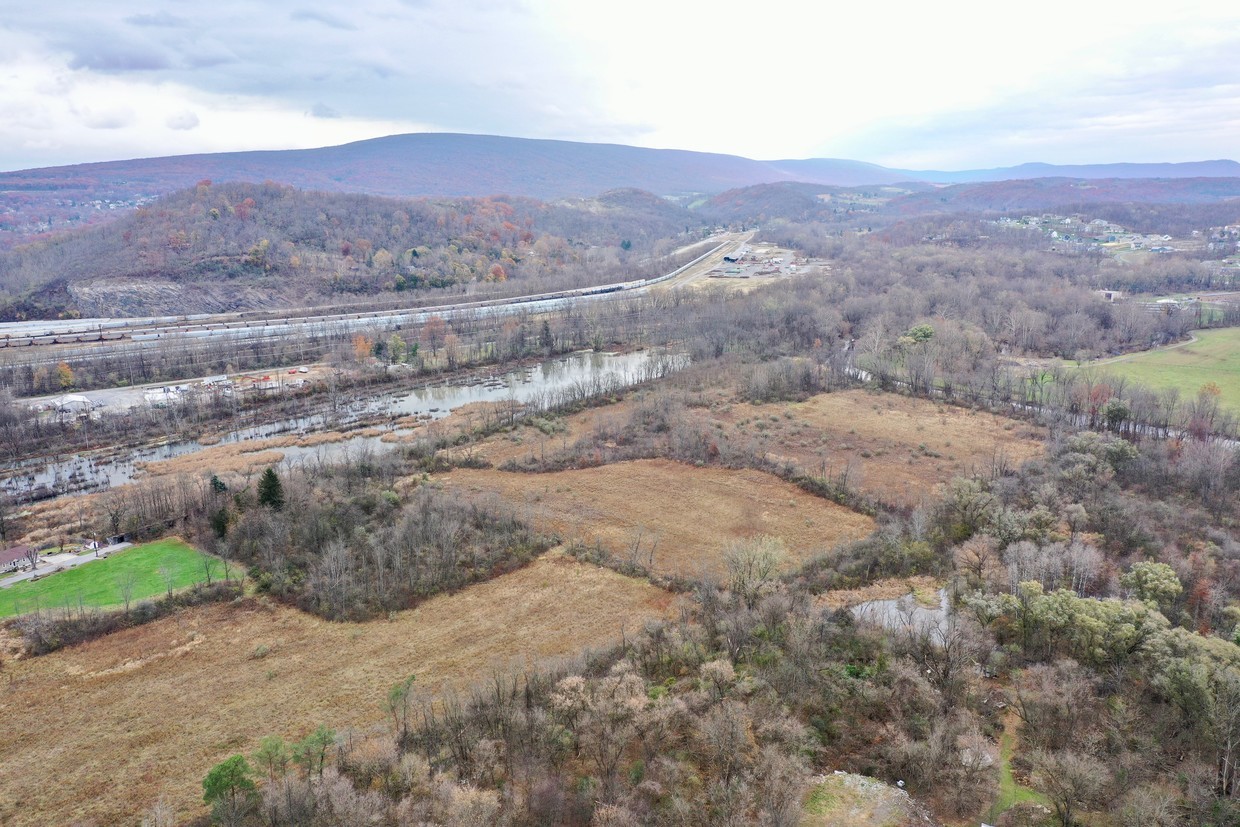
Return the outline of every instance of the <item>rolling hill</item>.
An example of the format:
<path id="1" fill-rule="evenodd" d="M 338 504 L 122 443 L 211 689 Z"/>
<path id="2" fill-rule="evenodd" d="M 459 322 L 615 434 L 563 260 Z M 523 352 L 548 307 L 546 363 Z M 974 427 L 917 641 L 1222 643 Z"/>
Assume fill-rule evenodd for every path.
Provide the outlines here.
<path id="1" fill-rule="evenodd" d="M 1230 177 L 1200 178 L 1116 178 L 1090 179 L 1055 177 L 960 184 L 901 196 L 888 203 L 888 210 L 898 214 L 920 214 L 929 212 L 1004 211 L 1039 210 L 1068 205 L 1084 205 L 1130 203 L 1175 204 L 1183 205 L 1215 203 L 1240 198 L 1240 178 Z"/>
<path id="2" fill-rule="evenodd" d="M 761 161 L 733 155 L 603 144 L 447 133 L 421 133 L 389 136 L 337 146 L 302 150 L 234 152 L 114 161 L 0 173 L 0 248 L 68 226 L 104 222 L 114 215 L 203 180 L 260 182 L 273 181 L 302 189 L 401 197 L 447 197 L 509 195 L 545 199 L 588 197 L 619 188 L 642 189 L 660 196 L 710 195 L 752 185 L 795 182 L 844 187 L 885 185 L 909 182 L 952 183 L 1069 176 L 1075 179 L 1153 177 L 1172 179 L 1240 176 L 1240 164 L 1229 160 L 1182 164 L 1109 164 L 1075 167 L 1032 164 L 1000 169 L 953 172 L 901 170 L 853 160 L 818 159 Z"/>
<path id="3" fill-rule="evenodd" d="M 101 226 L 82 227 L 0 254 L 0 288 L 9 294 L 0 311 L 3 320 L 53 316 L 65 312 L 86 315 L 142 315 L 199 309 L 205 312 L 304 304 L 307 300 L 338 301 L 345 297 L 454 286 L 472 281 L 503 282 L 511 278 L 533 288 L 552 280 L 606 279 L 661 266 L 660 256 L 697 220 L 687 209 L 640 190 L 613 190 L 594 198 L 546 202 L 520 197 L 395 199 L 369 195 L 309 191 L 268 183 L 201 184 L 170 194 Z"/>
<path id="4" fill-rule="evenodd" d="M 1051 210 L 1068 214 L 1086 212 L 1144 232 L 1165 232 L 1234 223 L 1240 219 L 1240 178 L 1106 179 L 1046 178 L 967 183 L 944 186 L 915 182 L 897 184 L 845 187 L 795 182 L 768 183 L 733 189 L 700 201 L 693 209 L 703 217 L 717 223 L 763 223 L 773 219 L 835 223 L 855 221 L 864 213 L 867 222 L 880 222 L 933 214 L 1022 212 Z"/>

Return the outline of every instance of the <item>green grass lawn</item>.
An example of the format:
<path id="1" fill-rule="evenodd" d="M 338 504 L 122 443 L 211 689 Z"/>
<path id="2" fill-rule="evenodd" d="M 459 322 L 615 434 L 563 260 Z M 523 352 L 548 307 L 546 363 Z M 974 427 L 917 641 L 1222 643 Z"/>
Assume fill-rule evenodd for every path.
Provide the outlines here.
<path id="1" fill-rule="evenodd" d="M 223 561 L 210 558 L 178 539 L 165 539 L 118 552 L 105 559 L 85 563 L 78 567 L 44 577 L 34 582 L 21 582 L 0 590 L 0 616 L 10 616 L 30 612 L 36 608 L 51 609 L 82 605 L 95 607 L 118 606 L 124 603 L 122 585 L 127 577 L 133 577 L 132 602 L 164 594 L 168 591 L 168 581 L 160 569 L 165 568 L 171 577 L 173 590 L 206 580 L 203 561 L 209 558 L 212 562 L 212 580 L 223 575 Z"/>
<path id="2" fill-rule="evenodd" d="M 1240 415 L 1240 327 L 1195 332 L 1199 341 L 1177 347 L 1154 350 L 1088 365 L 1081 368 L 1102 375 L 1122 376 L 1156 390 L 1179 389 L 1181 399 L 1194 398 L 1203 385 L 1213 381 L 1221 390 L 1220 402 L 1222 407 Z"/>
<path id="3" fill-rule="evenodd" d="M 1000 745 L 1000 780 L 998 796 L 985 817 L 986 823 L 993 823 L 1001 814 L 1019 803 L 1030 801 L 1049 806 L 1049 800 L 1040 793 L 1017 783 L 1012 773 L 1011 762 L 1015 747 L 1015 733 L 1008 731 L 1001 736 Z"/>

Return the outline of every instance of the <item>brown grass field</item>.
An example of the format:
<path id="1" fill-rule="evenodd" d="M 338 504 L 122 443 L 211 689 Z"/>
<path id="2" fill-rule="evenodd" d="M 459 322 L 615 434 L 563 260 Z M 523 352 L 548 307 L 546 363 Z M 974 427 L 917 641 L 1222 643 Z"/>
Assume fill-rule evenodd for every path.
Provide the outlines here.
<path id="1" fill-rule="evenodd" d="M 586 469 L 537 474 L 459 469 L 441 477 L 445 484 L 475 493 L 494 492 L 517 507 L 519 516 L 539 531 L 555 531 L 568 540 L 579 540 L 592 546 L 596 542 L 616 555 L 626 559 L 637 542 L 647 553 L 657 538 L 652 569 L 660 573 L 694 577 L 705 575 L 717 578 L 724 573 L 723 552 L 736 541 L 760 535 L 772 535 L 785 541 L 789 567 L 832 549 L 836 544 L 867 536 L 875 527 L 873 519 L 812 495 L 772 475 L 757 471 L 692 466 L 667 460 L 639 460 Z"/>
<path id="2" fill-rule="evenodd" d="M 176 808 L 178 824 L 201 813 L 201 779 L 210 767 L 232 753 L 251 751 L 265 734 L 299 738 L 320 724 L 341 728 L 373 726 L 383 718 L 379 702 L 393 683 L 413 672 L 428 695 L 483 679 L 494 671 L 544 662 L 617 641 L 621 633 L 673 611 L 673 596 L 653 586 L 552 552 L 520 571 L 431 600 L 392 619 L 364 624 L 330 623 L 292 609 L 255 600 L 200 608 L 43 657 L 5 662 L 1 681 L 7 710 L 0 724 L 0 825 L 133 824 L 163 793 Z"/>
<path id="3" fill-rule="evenodd" d="M 301 435 L 289 434 L 257 440 L 212 444 L 198 451 L 169 459 L 135 464 L 145 477 L 182 474 L 199 475 L 234 473 L 247 474 L 277 464 L 284 459 L 284 453 L 279 449 L 291 447 L 313 447 L 341 442 L 354 437 L 380 435 L 382 431 L 374 429 L 360 429 L 355 431 L 327 431 Z"/>
<path id="4" fill-rule="evenodd" d="M 722 433 L 777 462 L 789 461 L 809 473 L 836 476 L 845 468 L 850 469 L 850 484 L 886 502 L 912 507 L 934 497 L 938 489 L 956 475 L 988 470 L 997 458 L 1013 466 L 1042 453 L 1045 430 L 1035 425 L 997 415 L 894 394 L 852 390 L 817 395 L 804 402 L 757 405 L 735 401 L 731 393 L 716 388 L 703 394 L 711 405 L 684 409 L 681 415 Z M 629 421 L 637 403 L 632 397 L 618 404 L 587 410 L 564 419 L 567 432 L 545 435 L 530 427 L 489 438 L 476 450 L 497 466 L 507 460 L 554 455 L 599 431 L 614 431 Z"/>
<path id="5" fill-rule="evenodd" d="M 565 429 L 560 433 L 545 434 L 532 427 L 523 427 L 487 438 L 471 448 L 478 455 L 498 466 L 508 460 L 532 457 L 550 456 L 558 451 L 566 449 L 585 439 L 601 427 L 611 431 L 621 427 L 631 416 L 634 404 L 631 398 L 614 404 L 590 408 L 557 421 Z"/>
<path id="6" fill-rule="evenodd" d="M 179 822 L 202 813 L 200 781 L 211 765 L 235 752 L 249 752 L 266 733 L 298 738 L 322 722 L 338 728 L 373 726 L 382 719 L 379 702 L 391 684 L 412 672 L 428 696 L 484 678 L 492 671 L 568 656 L 616 640 L 621 631 L 672 611 L 672 596 L 646 583 L 574 561 L 555 551 L 520 571 L 428 602 L 387 622 L 336 625 L 262 600 L 201 608 L 42 658 L 4 661 L 0 677 L 8 712 L 0 726 L 0 825 L 133 823 L 163 793 L 177 807 Z M 788 568 L 874 530 L 874 520 L 811 495 L 769 473 L 641 459 L 542 475 L 462 468 L 436 477 L 441 484 L 474 495 L 504 497 L 534 529 L 601 546 L 670 575 L 721 577 L 724 551 L 739 540 L 760 535 L 778 536 L 788 549 Z M 1023 422 L 895 395 L 854 390 L 820 395 L 801 403 L 747 404 L 717 386 L 697 394 L 698 404 L 677 414 L 759 455 L 815 473 L 850 470 L 850 483 L 889 502 L 916 505 L 956 474 L 989 468 L 997 455 L 1012 465 L 1042 452 L 1042 431 Z M 641 399 L 635 394 L 621 403 L 587 410 L 559 421 L 550 435 L 528 426 L 453 450 L 479 453 L 492 462 L 557 453 L 626 425 Z M 243 473 L 280 461 L 282 446 L 343 440 L 343 433 L 215 446 L 147 469 L 149 475 Z M 96 494 L 29 506 L 29 523 L 51 538 L 54 526 L 87 525 L 97 515 Z M 824 607 L 930 588 L 933 584 L 903 580 L 824 597 Z M 425 426 L 430 432 L 470 431 L 492 413 L 480 407 Z"/>
<path id="7" fill-rule="evenodd" d="M 804 402 L 763 405 L 736 404 L 721 412 L 709 412 L 716 420 L 753 434 L 767 445 L 772 459 L 789 459 L 812 473 L 836 474 L 851 463 L 853 470 L 850 481 L 861 489 L 890 503 L 918 505 L 954 476 L 976 470 L 985 471 L 998 456 L 1013 466 L 1042 452 L 1043 429 L 998 415 L 892 394 L 853 390 L 817 395 Z"/>
<path id="8" fill-rule="evenodd" d="M 191 476 L 217 474 L 254 474 L 270 466 L 278 465 L 285 457 L 278 449 L 268 448 L 257 442 L 246 442 L 217 445 L 171 459 L 134 464 L 142 473 L 138 480 L 159 476 L 186 474 Z"/>

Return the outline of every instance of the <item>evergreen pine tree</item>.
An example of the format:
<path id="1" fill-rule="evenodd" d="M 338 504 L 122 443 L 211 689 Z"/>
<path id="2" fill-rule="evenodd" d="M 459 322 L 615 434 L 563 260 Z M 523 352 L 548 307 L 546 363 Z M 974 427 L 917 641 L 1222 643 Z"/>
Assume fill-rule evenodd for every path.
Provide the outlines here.
<path id="1" fill-rule="evenodd" d="M 268 467 L 260 479 L 258 487 L 258 500 L 259 504 L 277 511 L 282 509 L 285 501 L 281 482 L 273 467 Z"/>

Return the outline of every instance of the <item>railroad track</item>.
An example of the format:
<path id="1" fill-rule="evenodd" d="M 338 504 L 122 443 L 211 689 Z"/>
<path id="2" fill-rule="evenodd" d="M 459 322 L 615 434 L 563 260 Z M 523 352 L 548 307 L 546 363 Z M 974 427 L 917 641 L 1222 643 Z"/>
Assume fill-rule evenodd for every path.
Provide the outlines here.
<path id="1" fill-rule="evenodd" d="M 267 317 L 244 311 L 222 314 L 200 314 L 151 318 L 139 320 L 111 319 L 51 322 L 42 327 L 30 322 L 0 324 L 0 349 L 62 345 L 136 342 L 228 336 L 244 338 L 278 336 L 298 328 L 304 329 L 319 326 L 329 333 L 346 333 L 373 323 L 420 324 L 436 314 L 447 319 L 466 314 L 504 314 L 558 308 L 577 301 L 603 300 L 621 294 L 637 294 L 656 286 L 672 282 L 729 246 L 741 243 L 728 240 L 669 273 L 656 277 L 517 297 L 460 302 L 421 308 L 403 308 L 349 312 L 343 311 Z"/>

